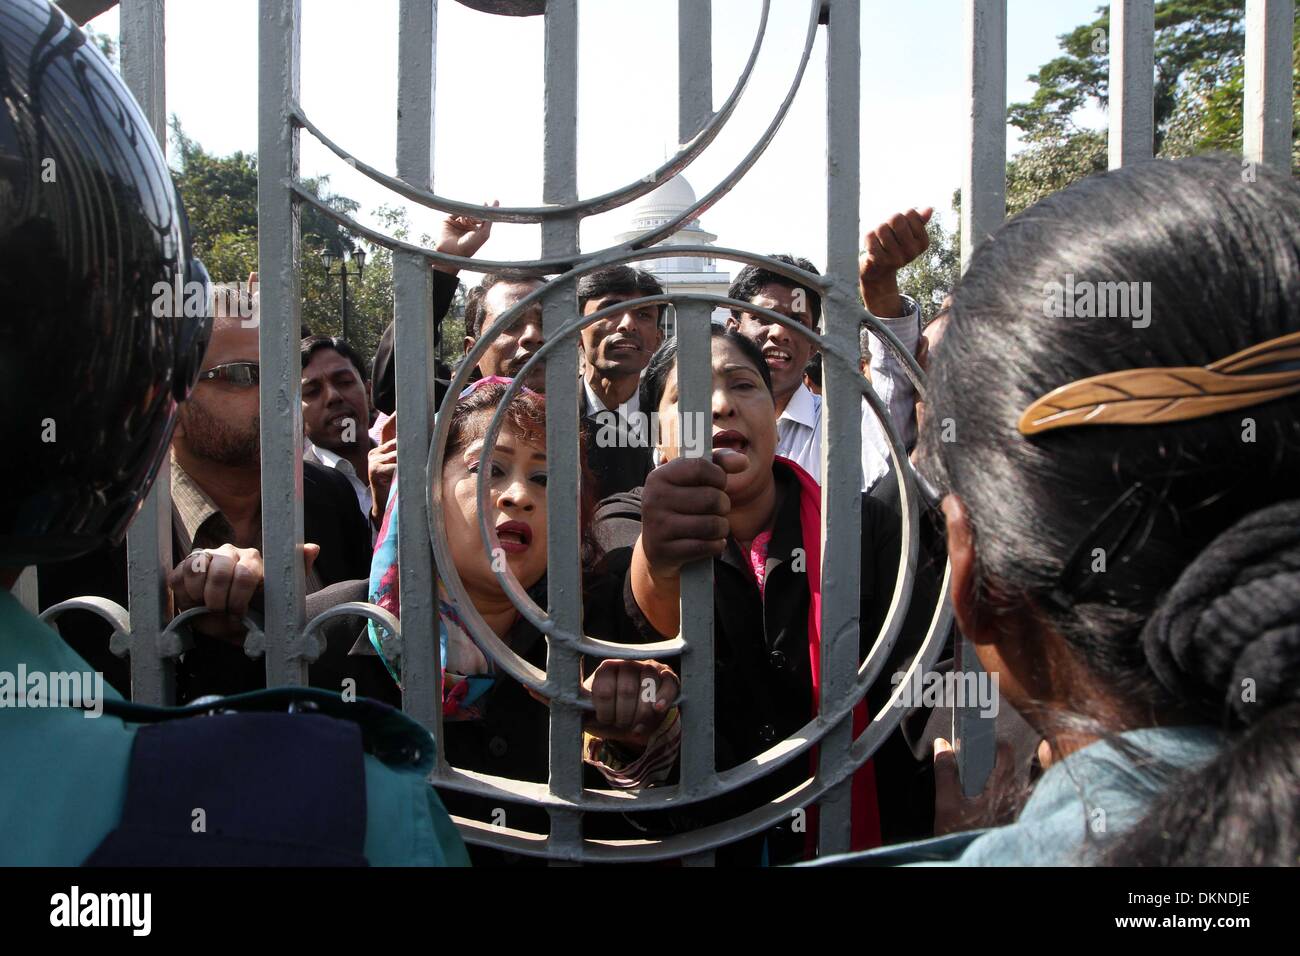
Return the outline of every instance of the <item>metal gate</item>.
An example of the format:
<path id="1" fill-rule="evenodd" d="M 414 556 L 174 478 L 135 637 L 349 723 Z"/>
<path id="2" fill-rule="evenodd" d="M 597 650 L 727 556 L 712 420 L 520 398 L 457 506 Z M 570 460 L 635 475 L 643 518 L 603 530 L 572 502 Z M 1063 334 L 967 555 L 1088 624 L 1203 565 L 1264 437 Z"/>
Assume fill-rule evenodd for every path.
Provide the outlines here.
<path id="1" fill-rule="evenodd" d="M 578 0 L 459 0 L 491 14 L 545 16 L 544 190 L 538 206 L 489 209 L 435 194 L 432 167 L 437 0 L 400 0 L 397 176 L 388 176 L 342 148 L 305 115 L 298 100 L 301 0 L 259 0 L 259 231 L 262 477 L 265 620 L 250 630 L 246 651 L 264 658 L 269 685 L 305 684 L 324 618 L 347 614 L 378 621 L 403 661 L 405 712 L 441 736 L 434 574 L 462 601 L 473 636 L 503 671 L 551 700 L 549 781 L 544 785 L 461 771 L 440 759 L 430 778 L 436 786 L 547 808 L 549 835 L 460 820 L 467 841 L 561 861 L 622 861 L 674 858 L 708 865 L 714 848 L 773 826 L 818 803 L 820 854 L 849 849 L 849 778 L 893 730 L 903 711 L 887 705 L 855 740 L 850 712 L 882 670 L 909 605 L 918 551 L 918 486 L 881 402 L 857 371 L 857 327 L 864 320 L 897 354 L 922 393 L 917 363 L 857 299 L 861 61 L 859 0 L 806 0 L 807 25 L 796 75 L 765 130 L 737 166 L 679 217 L 618 246 L 582 253 L 577 241 L 581 219 L 630 203 L 687 167 L 715 140 L 743 94 L 766 35 L 770 0 L 766 0 L 744 70 L 718 109 L 712 109 L 711 0 L 679 0 L 679 149 L 672 157 L 623 188 L 584 200 L 576 194 Z M 712 565 L 706 561 L 683 570 L 680 637 L 650 645 L 612 645 L 583 636 L 577 510 L 579 491 L 576 334 L 614 309 L 579 318 L 575 280 L 596 268 L 664 255 L 723 258 L 772 269 L 822 293 L 826 331 L 813 334 L 774 312 L 765 315 L 813 339 L 825 355 L 823 499 L 823 643 L 819 716 L 760 756 L 718 773 L 714 762 Z M 299 212 L 304 203 L 394 253 L 397 404 L 402 449 L 397 480 L 404 515 L 400 527 L 401 623 L 371 604 L 345 605 L 307 622 L 304 602 L 300 376 Z M 474 612 L 450 561 L 430 476 L 440 474 L 449 416 L 434 418 L 431 360 L 434 342 L 430 266 L 435 261 L 486 272 L 558 276 L 498 319 L 478 343 L 447 393 L 457 396 L 488 342 L 532 302 L 542 299 L 548 407 L 549 611 L 533 603 L 507 571 L 497 573 L 522 614 L 546 635 L 548 650 L 545 672 L 514 656 Z M 728 193 L 771 143 L 803 79 L 819 30 L 827 36 L 827 273 L 817 277 L 748 251 L 705 246 L 653 247 Z M 582 782 L 580 658 L 680 658 L 683 731 L 680 783 L 633 793 L 585 788 Z M 515 262 L 460 259 L 394 239 L 339 214 L 317 200 L 299 178 L 299 139 L 304 130 L 362 173 L 408 200 L 445 212 L 542 226 L 541 259 Z M 130 613 L 102 599 L 82 599 L 49 609 L 47 620 L 73 606 L 89 608 L 111 621 L 113 652 L 130 656 L 133 699 L 159 704 L 173 700 L 173 663 L 185 647 L 188 613 L 167 621 L 164 574 L 172 566 L 169 481 L 166 464 L 129 537 Z M 1006 0 L 964 0 L 969 104 L 961 231 L 965 258 L 1005 214 Z M 858 663 L 860 542 L 860 402 L 864 396 L 884 425 L 901 485 L 903 555 L 889 613 L 866 662 Z M 1289 165 L 1291 144 L 1291 46 L 1294 0 L 1247 0 L 1246 161 Z M 680 806 L 725 794 L 815 749 L 817 771 L 780 799 L 734 819 L 659 841 L 603 841 L 582 838 L 583 814 Z M 1154 0 L 1117 0 L 1112 6 L 1110 165 L 1151 158 Z M 163 87 L 163 0 L 121 0 L 121 70 L 160 140 L 165 138 Z M 714 306 L 752 306 L 709 294 L 681 293 L 641 298 L 635 304 L 672 303 L 677 313 L 682 414 L 707 408 L 710 378 L 709 317 Z M 967 788 L 978 791 L 990 764 L 989 736 L 970 712 L 957 714 L 955 730 Z M 934 609 L 927 638 L 911 669 L 930 670 L 951 626 L 947 600 Z M 493 442 L 503 418 L 497 411 L 486 441 Z"/>

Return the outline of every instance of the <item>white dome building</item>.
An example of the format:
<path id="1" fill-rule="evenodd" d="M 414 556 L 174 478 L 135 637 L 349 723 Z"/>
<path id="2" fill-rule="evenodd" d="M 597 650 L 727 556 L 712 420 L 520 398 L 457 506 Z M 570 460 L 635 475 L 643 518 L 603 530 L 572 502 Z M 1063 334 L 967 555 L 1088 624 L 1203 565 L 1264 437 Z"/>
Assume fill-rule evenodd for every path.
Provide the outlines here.
<path id="1" fill-rule="evenodd" d="M 669 257 L 631 262 L 630 264 L 655 275 L 667 292 L 701 292 L 725 295 L 731 283 L 729 275 L 719 270 L 715 259 L 691 256 Z M 695 203 L 697 196 L 685 177 L 678 174 L 645 196 L 629 210 L 630 227 L 616 235 L 615 242 L 621 243 L 671 221 Z M 676 233 L 659 243 L 657 247 L 680 245 L 712 245 L 718 237 L 704 229 L 697 217 L 689 221 Z M 714 322 L 724 321 L 728 314 L 725 309 L 715 309 L 713 315 Z"/>

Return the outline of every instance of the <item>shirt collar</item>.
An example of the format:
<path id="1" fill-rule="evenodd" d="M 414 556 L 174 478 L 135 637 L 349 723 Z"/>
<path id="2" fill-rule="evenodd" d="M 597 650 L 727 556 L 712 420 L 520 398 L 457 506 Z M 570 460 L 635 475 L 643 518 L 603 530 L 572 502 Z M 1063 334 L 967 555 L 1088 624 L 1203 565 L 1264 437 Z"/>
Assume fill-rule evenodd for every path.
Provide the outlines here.
<path id="1" fill-rule="evenodd" d="M 812 393 L 805 384 L 800 383 L 778 420 L 790 420 L 809 428 L 816 428 L 820 402 L 820 398 Z"/>
<path id="2" fill-rule="evenodd" d="M 355 474 L 355 470 L 348 460 L 326 448 L 316 445 L 308 440 L 308 445 L 319 462 L 326 467 L 343 471 L 350 474 Z"/>
<path id="3" fill-rule="evenodd" d="M 190 540 L 194 541 L 200 528 L 215 515 L 220 515 L 220 509 L 178 462 L 173 452 L 171 459 L 171 492 L 173 505 Z"/>
<path id="4" fill-rule="evenodd" d="M 587 405 L 588 417 L 600 412 L 609 410 L 600 398 L 592 390 L 589 380 L 584 376 L 583 385 Z M 639 387 L 631 397 L 617 409 L 623 417 L 640 412 L 639 398 Z"/>

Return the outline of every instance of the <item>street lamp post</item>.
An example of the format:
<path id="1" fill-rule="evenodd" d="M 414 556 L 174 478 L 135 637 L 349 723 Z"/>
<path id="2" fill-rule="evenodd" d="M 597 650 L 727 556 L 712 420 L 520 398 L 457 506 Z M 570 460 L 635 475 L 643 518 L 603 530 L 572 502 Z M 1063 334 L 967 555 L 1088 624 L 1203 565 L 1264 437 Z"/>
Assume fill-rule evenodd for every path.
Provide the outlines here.
<path id="1" fill-rule="evenodd" d="M 348 323 L 349 319 L 348 302 L 348 280 L 350 275 L 355 275 L 359 280 L 363 273 L 366 254 L 362 248 L 354 248 L 349 252 L 346 248 L 341 255 L 337 255 L 327 246 L 321 254 L 327 276 L 341 278 L 342 318 L 342 340 L 348 341 Z M 348 255 L 357 266 L 355 272 L 350 272 L 347 267 Z M 332 271 L 336 260 L 339 265 L 339 272 Z"/>

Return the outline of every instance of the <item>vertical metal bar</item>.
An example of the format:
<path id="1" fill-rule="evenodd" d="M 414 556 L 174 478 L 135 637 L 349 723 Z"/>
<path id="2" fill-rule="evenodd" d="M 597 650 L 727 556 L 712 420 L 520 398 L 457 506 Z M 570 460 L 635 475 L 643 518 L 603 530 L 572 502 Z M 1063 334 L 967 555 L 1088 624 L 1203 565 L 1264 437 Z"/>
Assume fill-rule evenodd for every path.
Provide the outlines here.
<path id="1" fill-rule="evenodd" d="M 122 0 L 120 7 L 119 33 L 121 76 L 137 102 L 165 153 L 166 131 L 165 88 L 165 20 L 163 0 Z"/>
<path id="2" fill-rule="evenodd" d="M 681 569 L 680 629 L 687 646 L 681 660 L 682 691 L 689 701 L 682 711 L 683 724 L 680 787 L 688 793 L 715 775 L 714 579 L 711 561 L 699 561 Z M 696 439 L 683 443 L 683 455 L 700 458 L 711 453 L 711 306 L 692 302 L 673 308 L 673 331 L 678 336 L 679 435 Z M 695 137 L 712 116 L 711 0 L 678 0 L 679 91 L 679 142 L 686 143 Z M 716 853 L 709 851 L 688 857 L 686 865 L 709 866 L 715 863 Z"/>
<path id="3" fill-rule="evenodd" d="M 1244 76 L 1244 93 L 1243 153 L 1248 162 L 1267 164 L 1280 171 L 1288 171 L 1291 167 L 1294 116 L 1293 95 L 1293 36 L 1295 16 L 1295 0 L 1247 0 L 1245 21 L 1246 29 Z"/>
<path id="4" fill-rule="evenodd" d="M 548 609 L 556 626 L 575 632 L 582 627 L 582 588 L 576 515 L 579 501 L 577 349 L 557 349 L 547 361 L 548 533 Z M 578 16 L 576 0 L 547 0 L 545 16 L 544 203 L 565 203 L 577 199 L 577 144 Z M 579 799 L 582 788 L 581 732 L 583 711 L 554 701 L 550 707 L 549 786 L 552 793 L 566 799 Z M 546 297 L 543 308 L 543 332 L 548 339 L 577 313 L 576 285 L 565 281 Z M 574 688 L 581 682 L 580 655 L 556 641 L 548 641 L 547 674 L 552 686 Z M 542 224 L 542 257 L 564 255 L 578 252 L 578 223 L 575 217 Z M 581 815 L 561 808 L 550 812 L 550 842 L 560 855 L 578 848 L 581 838 Z"/>
<path id="5" fill-rule="evenodd" d="M 712 116 L 711 11 L 711 0 L 678 0 L 679 96 L 679 139 L 683 144 L 694 138 Z"/>
<path id="6" fill-rule="evenodd" d="M 961 706 L 954 705 L 952 709 L 952 741 L 956 753 L 959 777 L 964 795 L 972 797 L 981 793 L 993 768 L 996 755 L 996 717 L 981 716 L 981 706 L 973 701 Z M 954 669 L 957 674 L 972 675 L 975 681 L 984 682 L 987 678 L 971 642 L 956 630 Z M 965 698 L 970 702 L 973 696 L 968 694 Z"/>
<path id="7" fill-rule="evenodd" d="M 969 95 L 968 158 L 962 194 L 961 250 L 963 272 L 967 267 L 975 246 L 995 230 L 1005 217 L 1006 0 L 966 0 L 965 33 Z M 954 708 L 952 737 L 963 787 L 967 795 L 981 792 L 991 770 L 995 754 L 992 720 L 980 719 L 977 708 Z M 956 670 L 974 672 L 981 681 L 983 673 L 972 649 L 964 637 L 958 636 Z"/>
<path id="8" fill-rule="evenodd" d="M 399 526 L 399 567 L 401 576 L 403 708 L 441 740 L 441 662 L 437 649 L 436 572 L 428 537 L 428 478 L 426 474 L 434 402 L 431 358 L 433 343 L 432 279 L 428 262 L 419 256 L 394 253 L 394 304 L 396 376 L 396 406 L 399 434 L 398 494 L 402 505 Z M 402 0 L 399 13 L 397 175 L 417 188 L 433 189 L 433 156 L 437 7 L 436 0 Z"/>
<path id="9" fill-rule="evenodd" d="M 159 637 L 168 620 L 170 610 L 165 575 L 172 565 L 171 504 L 170 486 L 171 464 L 169 455 L 163 462 L 143 508 L 132 524 L 127 543 L 128 597 L 131 625 L 131 698 L 139 703 L 168 704 L 175 702 L 174 665 L 159 656 Z M 123 0 L 120 8 L 119 37 L 122 77 L 140 106 L 165 155 L 166 148 L 164 0 Z"/>
<path id="10" fill-rule="evenodd" d="M 1109 53 L 1110 57 L 1109 94 L 1109 169 L 1153 158 L 1154 151 L 1154 0 L 1114 0 L 1110 7 Z"/>
<path id="11" fill-rule="evenodd" d="M 966 0 L 965 13 L 966 72 L 969 84 L 967 142 L 967 157 L 961 197 L 961 251 L 963 272 L 976 245 L 997 227 L 1005 217 L 1006 115 L 1006 0 Z"/>
<path id="12" fill-rule="evenodd" d="M 700 560 L 682 568 L 680 584 L 680 629 L 687 646 L 682 656 L 682 690 L 688 701 L 682 712 L 681 788 L 688 793 L 709 780 L 716 771 L 714 747 L 714 585 L 712 560 Z M 708 457 L 711 453 L 711 405 L 712 383 L 710 307 L 707 303 L 687 302 L 680 307 L 678 354 L 679 418 L 683 457 Z"/>
<path id="13" fill-rule="evenodd" d="M 300 353 L 300 210 L 287 186 L 299 173 L 299 130 L 290 117 L 299 95 L 301 0 L 261 0 L 259 10 L 258 197 L 261 385 L 260 390 L 262 548 L 265 570 L 265 654 L 268 686 L 306 684 L 306 662 L 292 653 L 305 622 L 305 578 L 303 560 L 301 368 Z"/>
<path id="14" fill-rule="evenodd" d="M 819 706 L 823 711 L 849 693 L 859 661 L 861 544 L 861 393 L 856 384 L 841 376 L 844 370 L 832 362 L 824 367 L 822 539 L 824 543 L 821 565 L 822 608 Z M 861 33 L 857 0 L 831 0 L 829 7 L 827 59 L 827 275 L 834 280 L 835 291 L 824 304 L 823 325 L 827 342 L 848 354 L 856 354 L 858 347 L 856 304 L 845 290 L 856 290 L 859 247 Z M 851 781 L 847 780 L 827 793 L 820 804 L 818 846 L 821 855 L 849 850 L 851 833 Z M 853 736 L 849 718 L 826 734 L 819 749 L 819 771 L 843 765 Z"/>

